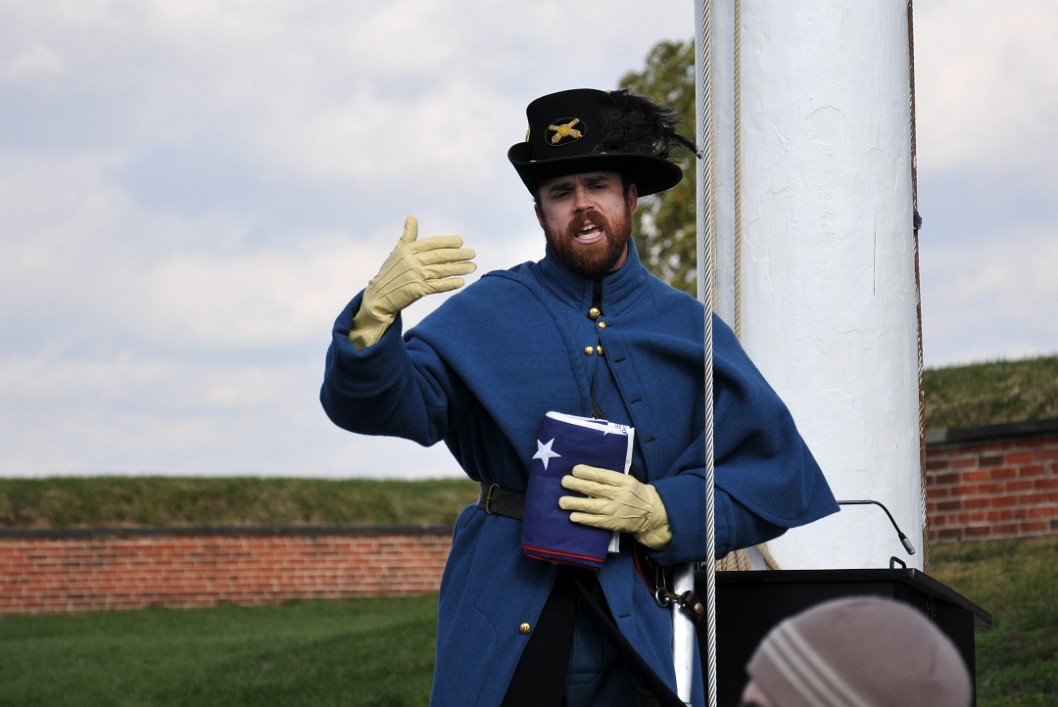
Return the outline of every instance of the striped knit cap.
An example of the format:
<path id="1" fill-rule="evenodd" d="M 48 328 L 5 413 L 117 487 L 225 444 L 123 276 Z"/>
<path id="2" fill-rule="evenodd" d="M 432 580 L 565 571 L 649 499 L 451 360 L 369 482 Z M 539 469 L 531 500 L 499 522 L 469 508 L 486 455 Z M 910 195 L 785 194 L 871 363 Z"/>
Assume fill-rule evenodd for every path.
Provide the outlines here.
<path id="1" fill-rule="evenodd" d="M 857 597 L 824 602 L 780 623 L 765 637 L 746 666 L 749 676 L 776 707 L 966 707 L 971 704 L 972 690 L 969 673 L 954 643 L 920 612 L 900 602 L 873 597 Z"/>

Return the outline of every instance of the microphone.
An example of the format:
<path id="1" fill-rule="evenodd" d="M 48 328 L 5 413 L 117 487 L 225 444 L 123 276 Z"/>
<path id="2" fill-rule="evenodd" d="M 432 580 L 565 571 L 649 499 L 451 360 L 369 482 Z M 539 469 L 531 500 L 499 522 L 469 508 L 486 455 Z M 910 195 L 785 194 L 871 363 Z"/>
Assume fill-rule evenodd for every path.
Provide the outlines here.
<path id="1" fill-rule="evenodd" d="M 893 527 L 896 531 L 903 546 L 910 556 L 915 554 L 915 549 L 904 533 L 900 529 L 892 515 L 885 505 L 878 501 L 869 499 L 856 499 L 854 500 L 837 500 L 838 505 L 866 505 L 871 504 L 876 505 L 884 511 Z"/>

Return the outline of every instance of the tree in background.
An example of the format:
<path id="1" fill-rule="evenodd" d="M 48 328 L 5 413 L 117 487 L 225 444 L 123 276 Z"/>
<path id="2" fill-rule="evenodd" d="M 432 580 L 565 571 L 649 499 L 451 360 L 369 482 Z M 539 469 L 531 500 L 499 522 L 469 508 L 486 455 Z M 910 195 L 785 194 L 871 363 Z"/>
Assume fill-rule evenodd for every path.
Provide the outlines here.
<path id="1" fill-rule="evenodd" d="M 650 271 L 673 286 L 696 295 L 696 168 L 694 155 L 687 151 L 680 151 L 672 157 L 683 169 L 685 176 L 681 183 L 665 194 L 664 199 L 654 196 L 643 197 L 636 215 L 635 242 L 642 260 Z M 695 69 L 694 39 L 683 42 L 664 41 L 654 46 L 648 55 L 644 72 L 630 72 L 621 79 L 620 86 L 675 109 L 680 119 L 679 133 L 694 139 L 696 130 L 694 73 Z"/>

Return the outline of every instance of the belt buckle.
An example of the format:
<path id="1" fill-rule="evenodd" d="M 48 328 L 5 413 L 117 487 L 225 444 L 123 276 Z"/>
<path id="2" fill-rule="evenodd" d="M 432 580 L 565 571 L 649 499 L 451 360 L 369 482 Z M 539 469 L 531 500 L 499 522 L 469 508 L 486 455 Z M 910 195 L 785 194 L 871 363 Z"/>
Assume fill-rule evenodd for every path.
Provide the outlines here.
<path id="1" fill-rule="evenodd" d="M 493 514 L 491 507 L 492 500 L 492 496 L 493 492 L 499 488 L 499 483 L 493 483 L 489 485 L 487 493 L 485 499 L 485 505 L 484 509 L 487 514 Z"/>

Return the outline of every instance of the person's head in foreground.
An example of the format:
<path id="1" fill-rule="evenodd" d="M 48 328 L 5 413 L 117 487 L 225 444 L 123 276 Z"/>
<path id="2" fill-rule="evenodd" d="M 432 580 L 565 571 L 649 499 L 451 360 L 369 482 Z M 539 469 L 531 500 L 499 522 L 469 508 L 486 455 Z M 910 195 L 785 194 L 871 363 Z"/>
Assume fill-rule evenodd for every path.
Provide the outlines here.
<path id="1" fill-rule="evenodd" d="M 921 612 L 902 603 L 877 597 L 855 597 L 829 601 L 812 607 L 776 625 L 762 641 L 746 665 L 749 680 L 742 695 L 742 705 L 758 707 L 828 707 L 851 706 L 874 707 L 967 707 L 973 698 L 970 674 L 956 646 Z"/>

